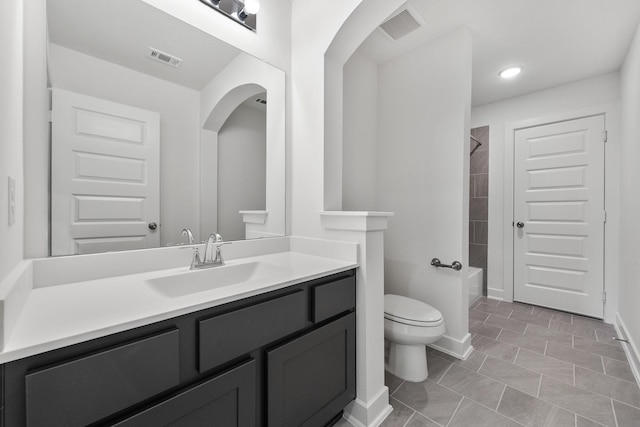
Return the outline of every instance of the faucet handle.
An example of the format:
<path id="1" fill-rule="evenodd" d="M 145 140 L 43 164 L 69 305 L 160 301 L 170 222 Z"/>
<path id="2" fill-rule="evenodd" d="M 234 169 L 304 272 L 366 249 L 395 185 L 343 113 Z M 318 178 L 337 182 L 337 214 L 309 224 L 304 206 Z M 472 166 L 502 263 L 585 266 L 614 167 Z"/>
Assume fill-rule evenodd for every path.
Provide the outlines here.
<path id="1" fill-rule="evenodd" d="M 199 248 L 196 246 L 183 246 L 185 247 L 180 247 L 180 249 L 192 249 L 193 251 L 193 255 L 190 267 L 191 271 L 192 270 L 196 268 L 200 265 L 202 264 L 202 263 L 199 252 Z"/>

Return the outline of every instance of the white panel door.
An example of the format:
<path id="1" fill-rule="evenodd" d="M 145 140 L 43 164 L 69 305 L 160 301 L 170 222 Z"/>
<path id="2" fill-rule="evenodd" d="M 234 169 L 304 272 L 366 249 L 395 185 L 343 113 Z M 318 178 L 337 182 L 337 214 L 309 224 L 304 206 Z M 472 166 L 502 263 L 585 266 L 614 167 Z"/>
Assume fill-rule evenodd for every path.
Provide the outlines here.
<path id="1" fill-rule="evenodd" d="M 159 113 L 53 88 L 52 109 L 52 168 L 51 233 L 52 255 L 80 254 L 154 247 L 159 245 Z"/>
<path id="2" fill-rule="evenodd" d="M 515 134 L 514 199 L 514 300 L 600 318 L 603 314 L 604 214 L 604 116 L 596 116 L 518 130 Z"/>

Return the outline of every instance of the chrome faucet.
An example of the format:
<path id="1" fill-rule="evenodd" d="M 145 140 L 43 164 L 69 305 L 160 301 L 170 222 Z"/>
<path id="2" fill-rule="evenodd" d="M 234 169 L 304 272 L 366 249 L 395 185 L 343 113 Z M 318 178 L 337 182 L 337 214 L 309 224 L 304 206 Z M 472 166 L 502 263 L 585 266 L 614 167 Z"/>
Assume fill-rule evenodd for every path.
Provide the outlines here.
<path id="1" fill-rule="evenodd" d="M 222 256 L 220 246 L 221 246 L 227 243 L 223 241 L 221 234 L 215 233 L 210 235 L 206 243 L 204 256 L 202 261 L 203 267 L 211 267 L 220 266 L 225 264 Z M 215 258 L 213 255 L 213 248 L 215 245 Z"/>
<path id="2" fill-rule="evenodd" d="M 189 245 L 193 245 L 194 243 L 194 238 L 192 233 L 190 229 L 188 228 L 183 228 L 181 234 L 183 236 L 187 236 Z"/>
<path id="3" fill-rule="evenodd" d="M 222 255 L 220 247 L 225 244 L 229 244 L 232 242 L 224 242 L 222 238 L 219 234 L 215 233 L 210 235 L 206 243 L 204 256 L 201 260 L 198 247 L 189 246 L 194 250 L 190 268 L 192 270 L 196 269 L 216 267 L 225 265 Z M 212 255 L 214 246 L 215 246 L 215 256 Z"/>

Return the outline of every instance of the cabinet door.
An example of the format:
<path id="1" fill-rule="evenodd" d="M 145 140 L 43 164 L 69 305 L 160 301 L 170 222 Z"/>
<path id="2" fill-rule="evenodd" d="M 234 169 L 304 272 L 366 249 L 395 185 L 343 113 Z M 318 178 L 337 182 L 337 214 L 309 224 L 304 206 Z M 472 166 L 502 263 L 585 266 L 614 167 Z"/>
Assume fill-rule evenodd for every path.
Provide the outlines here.
<path id="1" fill-rule="evenodd" d="M 355 396 L 355 314 L 351 313 L 311 332 L 267 352 L 267 395 L 268 425 L 274 427 L 303 426 L 319 426 L 324 425 L 343 409 Z"/>
<path id="2" fill-rule="evenodd" d="M 256 363 L 253 359 L 221 374 L 200 383 L 126 419 L 111 425 L 121 427 L 147 427 L 151 426 L 158 427 L 254 427 L 256 420 Z"/>

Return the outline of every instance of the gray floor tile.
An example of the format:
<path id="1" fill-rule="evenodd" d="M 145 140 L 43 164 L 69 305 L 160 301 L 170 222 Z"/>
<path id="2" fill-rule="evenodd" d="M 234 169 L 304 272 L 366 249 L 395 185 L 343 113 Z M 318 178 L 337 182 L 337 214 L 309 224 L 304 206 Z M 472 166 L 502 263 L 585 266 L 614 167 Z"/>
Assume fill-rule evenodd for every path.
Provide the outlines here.
<path id="1" fill-rule="evenodd" d="M 613 346 L 622 348 L 622 346 L 621 342 L 613 339 L 613 337 L 617 337 L 617 333 L 612 333 L 614 334 L 604 331 L 599 330 L 595 329 L 596 336 L 596 340 L 601 343 L 611 345 Z"/>
<path id="2" fill-rule="evenodd" d="M 342 418 L 332 427 L 353 427 L 353 425 L 343 418 Z M 384 425 L 384 424 L 385 423 L 381 424 Z"/>
<path id="3" fill-rule="evenodd" d="M 622 362 L 606 358 L 603 359 L 605 372 L 608 375 L 631 382 L 636 382 L 628 362 Z"/>
<path id="4" fill-rule="evenodd" d="M 388 387 L 390 395 L 394 393 L 402 383 L 404 381 L 403 380 L 390 373 L 385 370 L 385 385 Z"/>
<path id="5" fill-rule="evenodd" d="M 532 314 L 536 316 L 541 317 L 548 319 L 554 319 L 566 322 L 567 323 L 572 323 L 572 315 L 568 313 L 565 313 L 557 311 L 536 306 L 534 309 Z"/>
<path id="6" fill-rule="evenodd" d="M 473 320 L 469 322 L 469 332 L 475 334 L 486 336 L 493 339 L 496 339 L 500 333 L 502 329 L 499 327 L 488 325 L 484 323 Z"/>
<path id="7" fill-rule="evenodd" d="M 512 312 L 512 310 L 508 308 L 491 305 L 483 303 L 481 303 L 474 307 L 475 310 L 484 312 L 492 314 L 496 314 L 504 317 L 508 317 Z"/>
<path id="8" fill-rule="evenodd" d="M 521 425 L 510 419 L 477 403 L 465 398 L 448 426 L 449 427 L 522 427 Z"/>
<path id="9" fill-rule="evenodd" d="M 509 318 L 525 322 L 531 324 L 546 328 L 549 326 L 550 320 L 531 314 L 522 313 L 520 312 L 514 311 Z"/>
<path id="10" fill-rule="evenodd" d="M 467 369 L 477 372 L 487 357 L 487 354 L 481 352 L 476 349 L 475 348 L 466 360 L 456 360 L 454 363 Z"/>
<path id="11" fill-rule="evenodd" d="M 503 360 L 513 363 L 518 352 L 518 348 L 486 337 L 477 335 L 472 338 L 472 345 L 476 348 L 484 353 Z"/>
<path id="12" fill-rule="evenodd" d="M 427 355 L 428 374 L 428 378 L 434 382 L 438 382 L 442 376 L 452 364 L 453 362 L 449 360 L 444 359 L 435 355 Z"/>
<path id="13" fill-rule="evenodd" d="M 474 320 L 482 322 L 485 322 L 487 319 L 491 314 L 486 312 L 475 310 L 469 310 L 469 318 L 470 320 Z"/>
<path id="14" fill-rule="evenodd" d="M 615 421 L 610 399 L 604 397 L 591 392 L 552 379 L 543 375 L 540 390 L 539 397 L 547 402 L 552 403 L 584 417 L 601 423 L 608 426 L 615 427 Z"/>
<path id="15" fill-rule="evenodd" d="M 393 408 L 393 410 L 389 416 L 384 420 L 380 427 L 400 427 L 404 426 L 406 422 L 410 419 L 415 412 L 414 410 L 406 406 L 397 400 L 392 397 L 389 402 Z"/>
<path id="16" fill-rule="evenodd" d="M 515 362 L 515 364 L 542 374 L 573 385 L 574 381 L 574 374 L 573 365 L 559 360 L 534 353 L 527 350 L 521 349 Z"/>
<path id="17" fill-rule="evenodd" d="M 625 352 L 622 348 L 606 344 L 580 337 L 574 337 L 574 348 L 580 350 L 599 355 L 620 361 L 626 362 L 627 360 Z"/>
<path id="18" fill-rule="evenodd" d="M 577 415 L 576 418 L 576 427 L 601 427 L 604 425 L 593 421 L 585 418 L 581 416 Z"/>
<path id="19" fill-rule="evenodd" d="M 528 314 L 532 314 L 533 310 L 533 306 L 526 304 L 515 302 L 499 301 L 501 302 L 497 305 L 500 307 L 508 308 L 514 311 L 520 312 Z"/>
<path id="20" fill-rule="evenodd" d="M 498 412 L 521 423 L 525 426 L 530 427 L 558 427 L 562 426 L 571 427 L 575 427 L 575 415 L 570 412 L 543 401 L 520 391 L 507 387 L 498 408 Z"/>
<path id="21" fill-rule="evenodd" d="M 597 372 L 603 372 L 602 361 L 600 356 L 589 353 L 579 350 L 577 350 L 567 346 L 551 342 L 548 343 L 545 355 L 554 358 L 570 363 L 590 369 Z"/>
<path id="22" fill-rule="evenodd" d="M 629 406 L 619 402 L 613 401 L 614 408 L 618 425 L 618 427 L 638 427 L 640 424 L 640 409 Z"/>
<path id="23" fill-rule="evenodd" d="M 501 300 L 491 299 L 486 297 L 482 297 L 479 299 L 479 303 L 490 305 L 497 306 L 500 304 Z"/>
<path id="24" fill-rule="evenodd" d="M 623 380 L 607 375 L 597 373 L 580 367 L 575 367 L 575 384 L 576 386 L 602 395 L 636 407 L 640 408 L 640 390 L 637 384 Z"/>
<path id="25" fill-rule="evenodd" d="M 497 340 L 513 346 L 521 347 L 537 353 L 544 354 L 547 342 L 544 338 L 532 336 L 527 336 L 518 332 L 508 330 L 504 329 L 498 336 Z"/>
<path id="26" fill-rule="evenodd" d="M 577 326 L 582 326 L 586 328 L 590 328 L 597 329 L 602 331 L 611 333 L 615 333 L 615 329 L 613 325 L 605 323 L 601 320 L 594 319 L 578 315 L 573 315 L 573 324 Z"/>
<path id="27" fill-rule="evenodd" d="M 524 333 L 528 323 L 520 321 L 499 316 L 491 314 L 485 321 L 486 324 L 521 333 Z"/>
<path id="28" fill-rule="evenodd" d="M 440 427 L 440 425 L 432 421 L 420 414 L 416 412 L 405 426 L 406 427 Z"/>
<path id="29" fill-rule="evenodd" d="M 500 400 L 500 398 L 505 388 L 504 384 L 487 377 L 461 367 L 456 364 L 449 369 L 444 377 L 440 380 L 439 384 L 455 391 L 475 401 L 495 410 Z"/>
<path id="30" fill-rule="evenodd" d="M 447 425 L 463 396 L 441 386 L 430 380 L 419 383 L 405 382 L 394 395 L 395 398 L 429 418 L 442 425 Z"/>
<path id="31" fill-rule="evenodd" d="M 537 396 L 538 389 L 540 381 L 540 374 L 513 364 L 505 362 L 501 360 L 489 357 L 485 362 L 479 372 L 503 383 L 533 396 Z"/>
<path id="32" fill-rule="evenodd" d="M 559 320 L 551 319 L 549 325 L 549 329 L 558 331 L 573 335 L 591 339 L 594 340 L 596 339 L 595 328 L 587 327 L 579 325 L 569 324 L 565 322 Z"/>
<path id="33" fill-rule="evenodd" d="M 543 338 L 548 341 L 566 345 L 571 346 L 572 344 L 572 336 L 569 334 L 560 331 L 556 331 L 541 327 L 533 325 L 529 325 L 525 331 L 525 335 L 538 337 Z"/>

